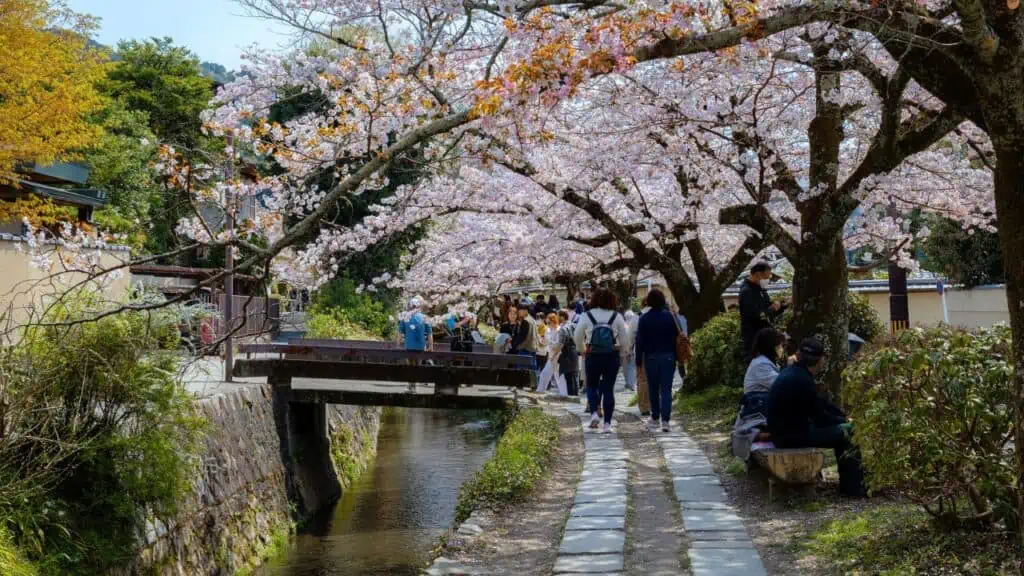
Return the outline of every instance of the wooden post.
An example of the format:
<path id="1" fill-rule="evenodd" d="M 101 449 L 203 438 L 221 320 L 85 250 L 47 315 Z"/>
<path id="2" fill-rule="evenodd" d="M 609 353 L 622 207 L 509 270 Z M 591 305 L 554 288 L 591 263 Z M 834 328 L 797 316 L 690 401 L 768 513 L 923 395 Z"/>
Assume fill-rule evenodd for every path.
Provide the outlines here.
<path id="1" fill-rule="evenodd" d="M 226 382 L 232 382 L 233 350 L 233 342 L 234 318 L 233 311 L 234 279 L 233 244 L 225 246 L 225 274 L 224 278 L 225 294 L 224 318 L 227 334 L 224 342 L 225 354 L 224 378 Z M 227 190 L 225 201 L 225 229 L 230 232 L 234 228 L 233 195 Z M 229 181 L 233 176 L 232 160 L 228 158 L 226 168 L 226 175 Z M 232 135 L 227 135 L 227 142 L 228 148 L 232 148 L 233 142 Z"/>

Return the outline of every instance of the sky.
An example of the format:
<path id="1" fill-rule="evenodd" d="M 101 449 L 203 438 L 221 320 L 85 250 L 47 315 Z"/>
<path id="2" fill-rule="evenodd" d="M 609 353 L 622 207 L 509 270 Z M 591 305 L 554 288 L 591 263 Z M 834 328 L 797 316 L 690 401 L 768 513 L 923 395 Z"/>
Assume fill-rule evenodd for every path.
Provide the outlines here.
<path id="1" fill-rule="evenodd" d="M 200 60 L 218 63 L 235 70 L 240 69 L 240 56 L 244 48 L 254 43 L 273 49 L 288 41 L 282 33 L 285 29 L 268 21 L 245 17 L 241 8 L 231 0 L 69 0 L 70 7 L 78 12 L 87 13 L 101 18 L 100 28 L 95 38 L 99 43 L 112 46 L 122 39 L 140 39 L 169 36 L 179 45 L 184 45 L 197 54 Z"/>

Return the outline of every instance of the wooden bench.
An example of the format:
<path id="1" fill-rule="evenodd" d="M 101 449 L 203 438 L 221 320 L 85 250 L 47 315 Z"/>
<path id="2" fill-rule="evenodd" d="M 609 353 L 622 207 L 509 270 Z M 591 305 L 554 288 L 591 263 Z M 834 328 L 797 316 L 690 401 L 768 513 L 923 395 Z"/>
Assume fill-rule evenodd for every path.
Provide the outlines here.
<path id="1" fill-rule="evenodd" d="M 769 499 L 773 500 L 775 483 L 779 482 L 789 485 L 802 485 L 815 484 L 820 476 L 825 460 L 825 450 L 817 448 L 807 448 L 785 449 L 776 448 L 769 442 L 755 442 L 751 449 L 750 461 L 769 473 Z"/>

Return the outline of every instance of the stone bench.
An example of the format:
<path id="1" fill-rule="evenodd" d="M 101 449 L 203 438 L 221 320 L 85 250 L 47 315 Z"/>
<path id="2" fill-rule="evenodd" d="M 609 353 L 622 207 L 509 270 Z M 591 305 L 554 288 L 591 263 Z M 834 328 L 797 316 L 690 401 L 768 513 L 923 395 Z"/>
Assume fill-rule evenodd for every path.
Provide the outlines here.
<path id="1" fill-rule="evenodd" d="M 769 500 L 773 499 L 775 482 L 791 485 L 807 485 L 816 483 L 825 462 L 825 450 L 817 448 L 807 448 L 785 449 L 775 448 L 771 442 L 755 442 L 751 449 L 750 461 L 765 470 L 769 473 Z"/>

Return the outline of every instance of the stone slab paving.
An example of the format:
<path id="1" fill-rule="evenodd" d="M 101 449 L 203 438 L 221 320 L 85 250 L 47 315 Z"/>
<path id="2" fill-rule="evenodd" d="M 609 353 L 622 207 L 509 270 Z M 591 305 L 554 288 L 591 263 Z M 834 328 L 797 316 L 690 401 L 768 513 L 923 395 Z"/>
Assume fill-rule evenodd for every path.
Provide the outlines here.
<path id="1" fill-rule="evenodd" d="M 766 571 L 757 551 L 746 532 L 742 519 L 734 508 L 729 505 L 720 481 L 710 463 L 697 444 L 683 432 L 675 431 L 668 433 L 657 433 L 656 438 L 664 454 L 667 466 L 672 477 L 674 490 L 679 503 L 689 545 L 687 553 L 690 561 L 690 570 L 694 576 L 766 576 Z"/>
<path id="2" fill-rule="evenodd" d="M 571 406 L 566 409 L 580 418 L 584 431 L 585 458 L 583 470 L 554 568 L 554 574 L 620 574 L 624 566 L 625 524 L 627 494 L 628 454 L 616 433 L 607 434 L 588 427 L 589 415 L 583 413 L 582 406 Z"/>

